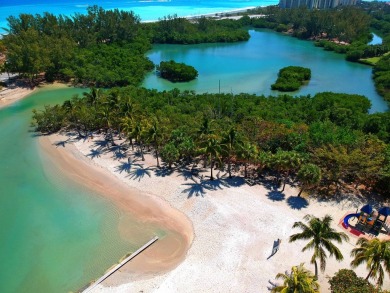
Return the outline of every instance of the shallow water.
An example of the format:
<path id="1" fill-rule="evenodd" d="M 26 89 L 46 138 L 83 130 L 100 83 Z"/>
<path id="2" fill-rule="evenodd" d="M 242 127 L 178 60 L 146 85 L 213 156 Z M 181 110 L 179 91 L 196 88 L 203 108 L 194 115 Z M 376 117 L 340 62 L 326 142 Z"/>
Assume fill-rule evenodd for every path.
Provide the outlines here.
<path id="1" fill-rule="evenodd" d="M 7 108 L 0 110 L 0 136 L 2 140 L 0 147 L 0 236 L 0 292 L 64 292 L 75 291 L 98 277 L 108 268 L 129 252 L 133 251 L 151 238 L 155 233 L 164 234 L 164 232 L 144 223 L 139 223 L 121 211 L 107 199 L 71 181 L 55 166 L 46 158 L 40 155 L 38 140 L 30 130 L 31 109 L 41 107 L 45 104 L 59 102 L 70 97 L 74 94 L 83 92 L 79 89 L 67 88 L 68 89 L 41 90 Z M 136 237 L 124 239 L 121 235 L 134 235 L 135 231 L 140 231 Z M 128 227 L 130 232 L 118 230 L 119 223 L 121 228 Z"/>
<path id="2" fill-rule="evenodd" d="M 268 95 L 278 95 L 279 92 L 270 90 L 271 84 L 275 82 L 279 70 L 285 66 L 296 65 L 310 68 L 312 72 L 312 77 L 309 83 L 292 95 L 313 95 L 319 92 L 330 91 L 364 95 L 370 99 L 372 104 L 371 112 L 379 112 L 387 110 L 387 105 L 383 98 L 377 94 L 371 77 L 372 67 L 365 65 L 346 61 L 344 55 L 328 52 L 314 46 L 312 42 L 299 40 L 295 38 L 268 30 L 250 30 L 250 41 L 230 44 L 169 45 L 157 45 L 148 53 L 148 57 L 157 65 L 162 61 L 174 60 L 194 66 L 200 74 L 196 80 L 186 83 L 173 83 L 160 78 L 153 72 L 148 75 L 144 82 L 143 86 L 160 90 L 168 90 L 176 87 L 182 90 L 194 90 L 198 92 L 206 92 L 215 93 L 220 91 L 227 93 L 239 93 L 244 92 Z"/>

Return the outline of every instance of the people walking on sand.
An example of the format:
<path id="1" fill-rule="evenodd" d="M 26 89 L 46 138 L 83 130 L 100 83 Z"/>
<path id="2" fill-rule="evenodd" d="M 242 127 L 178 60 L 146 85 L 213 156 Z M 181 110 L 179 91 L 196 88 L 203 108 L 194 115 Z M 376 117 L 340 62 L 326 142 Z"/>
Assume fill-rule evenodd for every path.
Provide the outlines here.
<path id="1" fill-rule="evenodd" d="M 279 250 L 281 242 L 281 239 L 278 238 L 277 242 L 276 249 L 275 253 Z"/>
<path id="2" fill-rule="evenodd" d="M 273 247 L 271 256 L 273 255 L 279 250 L 281 242 L 281 239 L 278 238 L 275 242 L 274 240 L 274 245 Z"/>

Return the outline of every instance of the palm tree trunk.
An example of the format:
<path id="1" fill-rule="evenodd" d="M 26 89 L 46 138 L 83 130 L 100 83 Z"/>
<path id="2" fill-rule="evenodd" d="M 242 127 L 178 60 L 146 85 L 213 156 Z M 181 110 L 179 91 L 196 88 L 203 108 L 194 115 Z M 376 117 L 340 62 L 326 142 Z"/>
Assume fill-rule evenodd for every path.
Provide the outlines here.
<path id="1" fill-rule="evenodd" d="M 229 178 L 232 178 L 231 171 L 231 160 L 229 156 L 228 163 L 228 170 Z"/>
<path id="2" fill-rule="evenodd" d="M 247 178 L 247 163 L 244 163 L 244 177 Z"/>
<path id="3" fill-rule="evenodd" d="M 141 141 L 139 141 L 139 147 L 141 154 L 142 161 L 145 161 L 143 150 L 143 147 Z"/>
<path id="4" fill-rule="evenodd" d="M 214 180 L 213 176 L 213 172 L 214 162 L 212 156 L 211 158 L 211 173 L 210 180 Z"/>
<path id="5" fill-rule="evenodd" d="M 157 163 L 157 167 L 160 168 L 159 161 L 158 147 L 156 144 L 156 155 Z"/>
<path id="6" fill-rule="evenodd" d="M 129 138 L 131 147 L 132 149 L 132 151 L 134 151 L 134 147 L 133 140 L 132 138 Z"/>
<path id="7" fill-rule="evenodd" d="M 303 186 L 298 194 L 298 197 L 301 197 L 302 192 L 304 191 L 304 187 Z"/>
<path id="8" fill-rule="evenodd" d="M 314 262 L 315 268 L 315 279 L 318 280 L 318 267 L 316 259 Z"/>
<path id="9" fill-rule="evenodd" d="M 374 269 L 374 265 L 370 270 L 366 278 L 365 279 L 367 282 L 368 280 L 371 276 L 372 273 Z"/>

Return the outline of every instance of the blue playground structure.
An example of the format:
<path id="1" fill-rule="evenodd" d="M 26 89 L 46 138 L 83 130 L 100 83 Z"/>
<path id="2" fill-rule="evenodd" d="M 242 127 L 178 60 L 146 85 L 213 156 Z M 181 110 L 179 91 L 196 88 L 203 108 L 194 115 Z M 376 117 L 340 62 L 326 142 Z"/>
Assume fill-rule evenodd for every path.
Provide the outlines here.
<path id="1" fill-rule="evenodd" d="M 372 206 L 367 204 L 360 209 L 360 213 L 354 213 L 348 214 L 344 217 L 343 222 L 343 226 L 346 228 L 350 227 L 359 231 L 363 233 L 367 233 L 376 236 L 378 236 L 381 232 L 385 234 L 390 234 L 390 227 L 386 222 L 387 218 L 390 214 L 390 207 L 382 207 L 379 211 L 375 211 Z M 355 226 L 350 225 L 349 222 L 351 218 L 356 218 L 359 220 Z M 386 231 L 382 232 L 382 227 Z"/>
<path id="2" fill-rule="evenodd" d="M 345 227 L 348 228 L 349 226 L 349 221 L 350 219 L 356 217 L 357 219 L 360 215 L 360 213 L 355 213 L 357 214 L 350 214 L 346 215 L 343 221 Z"/>

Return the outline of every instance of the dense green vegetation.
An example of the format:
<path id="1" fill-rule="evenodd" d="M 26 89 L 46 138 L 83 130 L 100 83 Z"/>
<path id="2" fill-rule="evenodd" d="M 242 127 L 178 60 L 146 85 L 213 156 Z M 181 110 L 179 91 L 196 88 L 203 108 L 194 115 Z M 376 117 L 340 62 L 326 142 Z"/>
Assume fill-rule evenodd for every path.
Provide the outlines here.
<path id="1" fill-rule="evenodd" d="M 43 72 L 48 81 L 58 80 L 73 81 L 78 84 L 101 87 L 107 87 L 131 85 L 139 85 L 147 72 L 153 69 L 153 64 L 145 56 L 146 51 L 151 48 L 152 43 L 182 43 L 180 44 L 207 42 L 229 42 L 244 41 L 249 39 L 249 34 L 240 23 L 231 20 L 223 21 L 216 21 L 200 18 L 195 21 L 170 16 L 155 23 L 140 23 L 140 19 L 131 12 L 120 11 L 116 9 L 107 11 L 96 6 L 88 7 L 87 15 L 77 14 L 71 17 L 58 16 L 48 13 L 41 15 L 22 14 L 18 17 L 8 17 L 9 31 L 2 41 L 4 48 L 0 44 L 0 50 L 6 51 L 6 61 L 3 70 L 9 72 L 17 73 L 29 78 L 32 82 Z"/>
<path id="2" fill-rule="evenodd" d="M 310 80 L 311 76 L 311 69 L 298 66 L 289 66 L 281 69 L 278 74 L 278 77 L 275 83 L 271 85 L 272 90 L 277 90 L 285 92 L 294 91 L 298 90 L 304 83 Z"/>
<path id="3" fill-rule="evenodd" d="M 362 10 L 353 6 L 345 6 L 337 9 L 311 10 L 303 6 L 298 8 L 288 9 L 282 9 L 276 6 L 268 6 L 253 10 L 253 13 L 265 14 L 264 18 L 253 19 L 251 24 L 255 27 L 262 28 L 269 28 L 287 32 L 294 36 L 304 39 L 316 39 L 318 38 L 331 40 L 335 39 L 349 43 L 360 41 L 367 43 L 369 36 L 369 32 L 370 16 Z"/>
<path id="4" fill-rule="evenodd" d="M 22 14 L 18 17 L 9 16 L 8 20 L 9 24 L 9 32 L 3 39 L 6 50 L 7 59 L 5 65 L 5 70 L 9 72 L 15 72 L 28 77 L 33 81 L 42 72 L 46 73 L 46 78 L 50 81 L 56 79 L 67 80 L 74 79 L 76 83 L 106 87 L 116 85 L 137 85 L 143 78 L 145 73 L 153 68 L 153 64 L 143 55 L 151 46 L 144 31 L 141 27 L 139 18 L 131 12 L 125 12 L 117 10 L 107 11 L 97 7 L 89 7 L 86 15 L 77 14 L 73 17 L 55 16 L 51 14 L 37 15 Z"/>
<path id="5" fill-rule="evenodd" d="M 314 275 L 304 267 L 304 263 L 302 263 L 298 266 L 294 266 L 291 268 L 291 272 L 287 272 L 283 274 L 281 273 L 277 274 L 276 279 L 280 279 L 283 280 L 283 285 L 277 286 L 272 289 L 271 293 L 281 292 L 292 293 L 296 292 L 307 293 L 319 293 L 320 286 L 316 279 Z"/>
<path id="6" fill-rule="evenodd" d="M 248 31 L 243 28 L 241 22 L 227 19 L 218 21 L 203 17 L 198 18 L 191 20 L 174 15 L 170 15 L 159 20 L 158 22 L 146 24 L 145 25 L 152 30 L 153 35 L 152 40 L 153 43 L 187 44 L 205 43 L 226 42 L 230 42 L 247 41 L 250 37 Z"/>
<path id="7" fill-rule="evenodd" d="M 256 178 L 264 173 L 274 175 L 277 181 L 299 180 L 306 190 L 315 188 L 333 193 L 347 186 L 373 188 L 382 193 L 390 192 L 390 113 L 367 114 L 371 104 L 364 96 L 329 93 L 320 93 L 313 97 L 307 96 L 294 98 L 290 96 L 268 97 L 245 94 L 234 95 L 224 94 L 196 94 L 188 91 L 182 92 L 176 90 L 160 92 L 134 87 L 127 87 L 108 91 L 94 90 L 82 97 L 76 97 L 62 105 L 47 107 L 44 111 L 34 112 L 35 129 L 43 133 L 54 132 L 64 128 L 76 131 L 82 136 L 94 131 L 104 131 L 109 139 L 113 135 L 126 136 L 132 146 L 134 138 L 141 151 L 147 143 L 161 153 L 163 159 L 168 165 L 189 163 L 196 158 L 204 160 L 205 164 L 216 164 L 228 173 L 241 165 L 244 169 L 244 176 Z M 150 128 L 156 120 L 159 131 L 156 144 L 148 137 Z"/>
<path id="8" fill-rule="evenodd" d="M 173 82 L 183 82 L 190 81 L 194 79 L 198 76 L 198 72 L 194 67 L 181 63 L 173 62 L 175 61 L 171 60 L 165 62 L 163 61 L 156 67 L 161 77 L 169 80 Z"/>
<path id="9" fill-rule="evenodd" d="M 331 278 L 329 279 L 330 287 L 332 293 L 375 293 L 379 291 L 372 285 L 361 277 L 358 277 L 354 271 L 347 269 L 341 269 Z"/>

